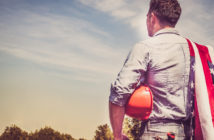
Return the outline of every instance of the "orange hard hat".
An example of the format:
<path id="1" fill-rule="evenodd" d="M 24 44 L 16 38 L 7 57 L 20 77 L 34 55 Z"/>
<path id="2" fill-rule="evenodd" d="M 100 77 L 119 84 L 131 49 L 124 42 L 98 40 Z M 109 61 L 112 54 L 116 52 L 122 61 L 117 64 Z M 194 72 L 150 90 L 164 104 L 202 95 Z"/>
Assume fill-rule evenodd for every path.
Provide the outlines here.
<path id="1" fill-rule="evenodd" d="M 152 93 L 149 87 L 147 86 L 141 86 L 135 90 L 131 96 L 127 104 L 126 103 L 126 107 L 125 114 L 129 116 L 135 118 L 139 120 L 147 120 L 149 117 L 152 111 L 153 105 L 153 100 Z"/>

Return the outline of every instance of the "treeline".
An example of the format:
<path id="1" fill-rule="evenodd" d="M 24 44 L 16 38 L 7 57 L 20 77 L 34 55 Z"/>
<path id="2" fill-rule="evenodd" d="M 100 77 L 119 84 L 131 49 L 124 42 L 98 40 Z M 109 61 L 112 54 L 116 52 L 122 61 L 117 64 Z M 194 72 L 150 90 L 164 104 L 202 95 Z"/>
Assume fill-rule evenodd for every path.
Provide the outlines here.
<path id="1" fill-rule="evenodd" d="M 8 127 L 7 126 L 5 130 L 0 137 L 0 140 L 76 140 L 71 135 L 67 134 L 61 134 L 60 132 L 56 131 L 49 127 L 42 128 L 38 131 L 37 129 L 34 133 L 28 133 L 25 131 L 21 130 L 18 126 L 14 125 Z M 78 139 L 81 140 L 86 140 L 84 139 Z"/>
<path id="2" fill-rule="evenodd" d="M 74 138 L 69 134 L 64 134 L 57 131 L 49 127 L 42 128 L 39 130 L 35 130 L 37 131 L 29 133 L 27 132 L 22 130 L 22 129 L 15 125 L 11 125 L 13 126 L 6 127 L 4 132 L 1 134 L 0 139 L 1 140 L 87 140 L 84 138 L 80 138 L 78 139 Z M 124 132 L 122 132 L 128 136 L 130 140 L 138 140 L 141 134 L 140 127 L 141 127 L 141 123 L 137 120 L 128 118 L 126 118 L 124 122 Z M 107 124 L 105 124 L 97 127 L 97 130 L 95 131 L 95 135 L 93 138 L 93 140 L 113 140 L 113 134 L 110 128 Z"/>

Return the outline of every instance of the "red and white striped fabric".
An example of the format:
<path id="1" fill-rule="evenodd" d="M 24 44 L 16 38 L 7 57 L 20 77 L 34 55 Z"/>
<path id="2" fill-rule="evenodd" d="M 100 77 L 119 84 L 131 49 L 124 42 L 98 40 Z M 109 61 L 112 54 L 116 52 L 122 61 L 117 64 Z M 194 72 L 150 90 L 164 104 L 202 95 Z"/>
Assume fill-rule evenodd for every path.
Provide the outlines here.
<path id="1" fill-rule="evenodd" d="M 214 140 L 214 66 L 212 62 L 214 62 L 214 52 L 212 47 L 200 45 L 196 43 L 194 43 L 187 39 L 190 49 L 190 54 L 195 57 L 195 64 L 194 68 L 195 72 L 195 120 L 195 140 Z"/>

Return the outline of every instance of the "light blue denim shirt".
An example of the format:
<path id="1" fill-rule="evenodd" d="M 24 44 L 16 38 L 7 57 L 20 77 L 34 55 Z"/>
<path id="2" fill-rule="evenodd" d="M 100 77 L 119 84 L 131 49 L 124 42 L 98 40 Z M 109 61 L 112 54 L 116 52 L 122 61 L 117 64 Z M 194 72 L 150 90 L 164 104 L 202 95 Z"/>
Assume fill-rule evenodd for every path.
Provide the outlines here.
<path id="1" fill-rule="evenodd" d="M 186 39 L 179 35 L 179 33 L 173 28 L 169 28 L 158 31 L 152 38 L 138 43 L 133 47 L 128 56 L 124 64 L 115 81 L 111 85 L 111 91 L 109 99 L 111 102 L 120 106 L 125 106 L 130 96 L 137 87 L 141 84 L 145 84 L 149 86 L 152 92 L 153 96 L 153 110 L 150 116 L 150 119 L 169 119 L 178 120 L 183 119 L 190 115 L 190 105 L 191 107 L 189 96 L 190 98 L 189 87 L 190 61 L 190 54 L 188 45 Z"/>

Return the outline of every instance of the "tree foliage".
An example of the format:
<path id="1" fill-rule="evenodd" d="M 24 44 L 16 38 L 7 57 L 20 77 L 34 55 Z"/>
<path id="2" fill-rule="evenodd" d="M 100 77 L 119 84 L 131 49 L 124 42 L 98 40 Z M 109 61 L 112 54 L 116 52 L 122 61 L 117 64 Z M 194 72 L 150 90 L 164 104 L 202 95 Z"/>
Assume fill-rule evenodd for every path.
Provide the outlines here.
<path id="1" fill-rule="evenodd" d="M 81 138 L 78 139 L 81 140 L 85 140 L 87 139 Z"/>
<path id="2" fill-rule="evenodd" d="M 113 140 L 114 139 L 113 136 L 113 132 L 112 134 L 111 130 L 107 124 L 102 125 L 98 126 L 97 130 L 95 132 L 94 140 Z"/>
<path id="3" fill-rule="evenodd" d="M 57 131 L 56 131 L 49 127 L 47 127 L 40 129 L 40 130 L 30 134 L 29 136 L 29 140 L 76 140 L 73 137 L 67 134 L 61 134 Z"/>
<path id="4" fill-rule="evenodd" d="M 142 121 L 139 121 L 139 120 L 128 117 L 126 117 L 124 121 L 124 130 L 123 128 L 124 132 L 123 133 L 127 135 L 130 140 L 139 140 L 142 134 Z"/>
<path id="5" fill-rule="evenodd" d="M 33 133 L 28 134 L 28 133 L 22 130 L 18 127 L 15 125 L 10 126 L 12 127 L 6 127 L 5 131 L 4 131 L 0 137 L 0 140 L 75 140 L 71 135 L 67 134 L 62 134 L 57 131 L 53 130 L 52 128 L 48 127 L 43 128 L 38 131 L 36 131 Z M 83 138 L 82 140 L 84 140 Z"/>
<path id="6" fill-rule="evenodd" d="M 0 140 L 28 140 L 28 133 L 24 131 L 23 131 L 18 127 L 15 125 L 10 126 L 12 127 L 6 127 L 5 131 L 4 131 L 0 137 Z"/>
<path id="7" fill-rule="evenodd" d="M 28 133 L 22 130 L 18 127 L 15 125 L 11 125 L 13 126 L 7 127 L 0 137 L 0 140 L 87 140 L 83 138 L 75 139 L 70 135 L 68 134 L 62 134 L 59 132 L 49 127 L 41 128 L 40 130 L 36 130 L 35 132 Z M 108 125 L 106 124 L 104 125 L 100 125 L 95 132 L 94 140 L 113 140 L 113 135 Z"/>

